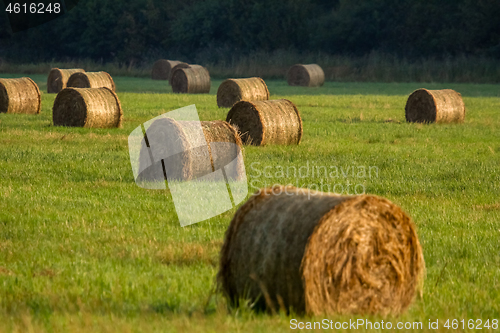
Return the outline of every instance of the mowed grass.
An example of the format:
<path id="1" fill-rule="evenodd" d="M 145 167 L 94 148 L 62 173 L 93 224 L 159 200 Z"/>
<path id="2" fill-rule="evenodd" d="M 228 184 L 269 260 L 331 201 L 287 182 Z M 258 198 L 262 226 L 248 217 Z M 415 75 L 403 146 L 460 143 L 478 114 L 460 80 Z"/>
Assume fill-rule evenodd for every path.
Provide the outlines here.
<path id="1" fill-rule="evenodd" d="M 53 127 L 51 111 L 55 95 L 43 94 L 42 114 L 36 116 L 0 114 L 0 327 L 0 331 L 181 331 L 285 332 L 290 330 L 290 316 L 282 315 L 275 317 L 254 313 L 244 307 L 228 311 L 221 295 L 212 293 L 223 235 L 236 209 L 209 220 L 183 228 L 179 224 L 169 191 L 141 189 L 134 182 L 128 151 L 128 134 L 143 122 L 176 108 L 196 103 L 201 120 L 225 119 L 228 109 L 218 109 L 215 94 L 220 81 L 213 81 L 210 95 L 173 95 L 167 82 L 117 77 L 115 81 L 125 115 L 123 129 L 90 129 Z M 361 190 L 388 198 L 402 207 L 415 221 L 423 248 L 427 269 L 424 292 L 403 316 L 383 320 L 421 322 L 425 330 L 429 320 L 440 319 L 440 331 L 448 331 L 443 326 L 445 319 L 500 319 L 500 85 L 339 83 L 329 82 L 320 88 L 289 87 L 283 81 L 268 81 L 272 98 L 288 98 L 296 104 L 301 113 L 304 126 L 303 142 L 298 146 L 246 147 L 244 153 L 250 192 L 261 186 L 280 184 L 341 189 L 351 193 Z M 467 110 L 465 125 L 407 124 L 404 117 L 404 108 L 408 94 L 421 86 L 433 89 L 452 88 L 463 94 Z M 42 90 L 46 92 L 45 75 L 32 75 Z M 361 317 L 331 316 L 331 320 L 343 321 Z"/>

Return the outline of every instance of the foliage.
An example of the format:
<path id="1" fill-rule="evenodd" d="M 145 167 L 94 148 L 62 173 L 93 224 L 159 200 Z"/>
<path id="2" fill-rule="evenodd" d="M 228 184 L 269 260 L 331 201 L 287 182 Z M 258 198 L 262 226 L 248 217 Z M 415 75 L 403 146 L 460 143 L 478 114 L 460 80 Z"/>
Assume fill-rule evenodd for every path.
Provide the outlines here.
<path id="1" fill-rule="evenodd" d="M 500 2 L 496 0 L 399 0 L 345 0 L 327 1 L 323 0 L 255 1 L 233 0 L 190 0 L 185 2 L 154 0 L 136 0 L 124 2 L 117 0 L 83 0 L 70 12 L 55 20 L 30 30 L 13 34 L 6 33 L 6 26 L 0 32 L 0 57 L 22 61 L 60 60 L 79 58 L 108 61 L 119 61 L 132 64 L 160 56 L 192 58 L 202 51 L 207 59 L 215 52 L 219 56 L 228 53 L 242 55 L 257 51 L 294 50 L 301 52 L 327 52 L 331 54 L 349 54 L 364 55 L 377 51 L 407 57 L 470 55 L 500 58 Z"/>

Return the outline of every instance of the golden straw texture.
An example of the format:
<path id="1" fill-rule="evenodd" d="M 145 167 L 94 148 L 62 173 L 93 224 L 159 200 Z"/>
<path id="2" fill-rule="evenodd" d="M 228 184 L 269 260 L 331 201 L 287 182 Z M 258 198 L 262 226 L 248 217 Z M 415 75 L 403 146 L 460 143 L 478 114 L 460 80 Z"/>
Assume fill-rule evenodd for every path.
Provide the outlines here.
<path id="1" fill-rule="evenodd" d="M 12 79 L 0 79 L 0 113 L 14 113 L 35 114 L 39 114 L 41 110 L 41 93 L 36 83 L 28 77 L 22 77 L 24 78 Z"/>
<path id="2" fill-rule="evenodd" d="M 70 76 L 75 73 L 80 72 L 85 72 L 85 69 L 65 69 L 53 68 L 50 72 L 48 76 L 47 83 L 47 93 L 59 93 L 63 89 L 67 87 L 67 82 Z"/>
<path id="3" fill-rule="evenodd" d="M 269 100 L 269 91 L 264 80 L 258 77 L 252 77 L 254 78 L 236 79 L 228 79 L 221 83 L 217 92 L 217 103 L 219 107 L 231 107 L 238 102 L 243 100 L 248 101 Z"/>
<path id="4" fill-rule="evenodd" d="M 252 196 L 235 214 L 226 233 L 220 256 L 220 264 L 217 276 L 218 287 L 232 305 L 237 305 L 242 300 L 249 300 L 257 308 L 275 312 L 280 309 L 287 311 L 293 310 L 296 314 L 322 315 L 338 314 L 400 314 L 411 304 L 416 292 L 421 291 L 425 268 L 422 251 L 413 222 L 400 208 L 386 199 L 370 195 L 350 196 L 341 196 L 291 187 L 276 187 L 261 190 Z"/>
<path id="5" fill-rule="evenodd" d="M 115 92 L 108 88 L 104 87 L 100 88 L 67 88 L 62 90 L 56 97 L 53 108 L 53 122 L 55 126 L 68 126 L 94 128 L 107 128 L 120 127 L 122 122 L 123 114 L 120 102 Z"/>
<path id="6" fill-rule="evenodd" d="M 281 144 L 279 145 L 299 144 L 303 135 L 302 121 L 299 112 L 296 107 L 291 101 L 282 99 L 283 100 L 255 101 L 241 101 L 235 104 L 228 113 L 226 121 L 237 128 L 244 143 L 254 145 Z"/>
<path id="7" fill-rule="evenodd" d="M 68 80 L 67 87 L 84 88 L 97 88 L 106 87 L 112 90 L 112 91 L 116 91 L 115 83 L 110 75 L 106 72 L 101 71 L 101 72 L 82 72 L 72 74 Z"/>
<path id="8" fill-rule="evenodd" d="M 405 108 L 405 114 L 407 122 L 432 123 L 463 123 L 465 118 L 465 106 L 461 96 L 458 92 L 450 89 L 440 90 L 436 90 L 418 89 L 411 94 L 408 99 Z"/>

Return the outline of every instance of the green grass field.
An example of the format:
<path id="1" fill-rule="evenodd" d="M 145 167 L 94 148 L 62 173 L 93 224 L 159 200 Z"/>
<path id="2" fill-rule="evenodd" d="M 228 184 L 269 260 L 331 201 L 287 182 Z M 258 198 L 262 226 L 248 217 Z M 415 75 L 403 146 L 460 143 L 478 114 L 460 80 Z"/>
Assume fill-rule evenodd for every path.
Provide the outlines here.
<path id="1" fill-rule="evenodd" d="M 90 129 L 53 127 L 51 111 L 55 95 L 43 94 L 42 114 L 36 116 L 0 114 L 0 332 L 80 332 L 177 332 L 289 332 L 292 316 L 256 314 L 245 308 L 228 310 L 222 296 L 212 293 L 223 236 L 235 210 L 195 225 L 180 228 L 169 191 L 140 189 L 134 182 L 128 152 L 128 136 L 133 129 L 153 117 L 183 106 L 196 104 L 201 120 L 225 119 L 228 109 L 218 109 L 215 94 L 220 81 L 213 81 L 210 95 L 173 95 L 167 83 L 145 79 L 117 77 L 115 81 L 124 112 L 123 129 Z M 423 248 L 427 270 L 423 298 L 417 298 L 406 314 L 397 318 L 369 318 L 374 321 L 421 322 L 426 332 L 429 320 L 439 320 L 439 331 L 452 331 L 442 327 L 447 319 L 465 320 L 466 332 L 468 320 L 500 320 L 500 86 L 471 84 L 351 83 L 328 82 L 321 88 L 288 87 L 284 81 L 268 81 L 272 98 L 286 98 L 296 103 L 304 123 L 303 142 L 298 146 L 246 147 L 244 152 L 250 191 L 259 186 L 291 183 L 295 185 L 318 186 L 325 183 L 360 190 L 386 197 L 402 207 L 415 221 Z M 462 93 L 467 110 L 465 125 L 407 124 L 404 117 L 404 107 L 409 94 L 420 86 L 432 89 L 452 88 Z M 371 167 L 378 172 L 368 175 L 346 172 L 337 176 L 309 174 L 302 178 L 290 174 L 280 175 L 272 170 L 293 165 L 298 169 L 307 165 L 348 170 Z M 45 75 L 32 75 L 42 90 L 46 92 Z M 362 318 L 331 316 L 332 321 Z"/>

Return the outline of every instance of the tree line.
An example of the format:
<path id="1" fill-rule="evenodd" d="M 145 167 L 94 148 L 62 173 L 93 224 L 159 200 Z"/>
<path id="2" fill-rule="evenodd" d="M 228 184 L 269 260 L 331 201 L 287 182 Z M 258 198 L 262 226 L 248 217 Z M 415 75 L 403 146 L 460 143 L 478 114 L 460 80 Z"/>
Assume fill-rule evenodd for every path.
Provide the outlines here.
<path id="1" fill-rule="evenodd" d="M 60 17 L 42 25 L 17 33 L 11 32 L 5 12 L 0 17 L 0 57 L 14 61 L 35 61 L 83 59 L 137 63 L 160 57 L 181 57 L 187 60 L 192 59 L 194 54 L 203 54 L 207 61 L 230 61 L 239 55 L 280 50 L 290 50 L 301 53 L 321 53 L 363 56 L 375 51 L 412 59 L 427 57 L 440 58 L 459 55 L 470 55 L 500 59 L 500 1 L 495 0 L 268 0 L 187 0 L 182 2 L 170 0 L 80 0 L 72 10 Z"/>

